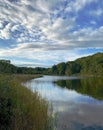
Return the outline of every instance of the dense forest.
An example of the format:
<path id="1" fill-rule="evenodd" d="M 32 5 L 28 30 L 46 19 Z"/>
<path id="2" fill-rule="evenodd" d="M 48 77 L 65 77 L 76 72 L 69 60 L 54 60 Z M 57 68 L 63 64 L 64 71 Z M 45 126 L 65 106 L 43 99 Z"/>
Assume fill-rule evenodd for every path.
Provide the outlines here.
<path id="1" fill-rule="evenodd" d="M 103 53 L 96 53 L 98 54 L 94 54 L 94 55 L 81 58 L 78 59 L 74 61 L 63 62 L 56 65 L 54 65 L 50 68 L 43 68 L 39 67 L 33 68 L 21 67 L 17 67 L 9 63 L 7 63 L 0 61 L 0 73 L 9 73 L 30 74 L 43 74 L 60 75 L 81 75 L 79 74 L 84 75 L 93 75 L 97 74 L 102 75 L 103 73 Z"/>
<path id="2" fill-rule="evenodd" d="M 17 67 L 7 62 L 5 61 L 7 60 L 0 60 L 0 74 L 7 73 L 11 74 L 9 73 L 13 74 L 38 74 L 45 73 L 43 72 L 47 69 L 39 67 L 34 68 L 28 67 Z"/>
<path id="3" fill-rule="evenodd" d="M 78 59 L 74 61 L 70 61 L 65 63 L 63 62 L 53 66 L 52 68 L 48 69 L 48 73 L 52 74 L 61 75 L 76 75 L 74 74 L 88 75 L 86 74 L 90 75 L 101 74 L 99 75 L 103 74 L 103 53 L 96 53 L 98 54 L 94 54 L 94 55 L 81 58 Z"/>

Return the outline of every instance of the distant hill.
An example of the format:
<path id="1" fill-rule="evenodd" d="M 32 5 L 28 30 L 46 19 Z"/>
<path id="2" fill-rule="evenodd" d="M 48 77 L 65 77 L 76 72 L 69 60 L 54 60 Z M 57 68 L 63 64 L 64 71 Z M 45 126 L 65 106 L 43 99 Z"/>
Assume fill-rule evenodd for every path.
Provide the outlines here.
<path id="1" fill-rule="evenodd" d="M 45 72 L 43 71 L 47 70 L 44 68 L 42 68 L 38 67 L 34 68 L 28 67 L 30 68 L 26 67 L 17 67 L 11 64 L 11 62 L 7 60 L 0 60 L 0 74 L 5 74 L 3 73 L 12 74 L 40 74 Z"/>
<path id="2" fill-rule="evenodd" d="M 103 53 L 96 53 L 98 54 L 94 54 L 94 55 L 81 58 L 78 59 L 74 61 L 70 61 L 65 63 L 63 62 L 56 65 L 52 66 L 52 68 L 48 69 L 48 73 L 50 74 L 63 75 L 77 75 L 77 74 L 81 75 L 79 74 L 84 75 L 93 75 L 98 74 L 102 75 L 103 73 Z"/>
<path id="3" fill-rule="evenodd" d="M 10 65 L 10 60 L 9 62 L 5 60 L 0 60 L 0 74 L 5 73 L 9 73 L 30 74 L 43 74 L 60 75 L 98 75 L 96 74 L 101 75 L 103 75 L 103 53 L 96 53 L 98 54 L 94 54 L 94 55 L 81 58 L 78 59 L 74 61 L 63 62 L 56 65 L 54 65 L 50 68 L 47 68 L 49 69 L 39 67 L 33 68 L 21 67 L 17 67 L 11 64 Z"/>

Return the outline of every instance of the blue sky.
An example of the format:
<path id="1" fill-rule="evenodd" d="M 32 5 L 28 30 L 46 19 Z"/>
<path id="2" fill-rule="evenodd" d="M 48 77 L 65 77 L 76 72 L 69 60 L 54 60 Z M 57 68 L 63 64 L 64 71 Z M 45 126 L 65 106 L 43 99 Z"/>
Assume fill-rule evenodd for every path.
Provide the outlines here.
<path id="1" fill-rule="evenodd" d="M 74 60 L 81 57 L 93 54 L 97 52 L 103 52 L 103 0 L 0 0 L 0 59 L 10 59 L 13 64 L 23 66 L 27 66 L 36 67 L 38 66 L 43 67 L 47 67 L 51 66 L 60 62 L 64 62 Z"/>

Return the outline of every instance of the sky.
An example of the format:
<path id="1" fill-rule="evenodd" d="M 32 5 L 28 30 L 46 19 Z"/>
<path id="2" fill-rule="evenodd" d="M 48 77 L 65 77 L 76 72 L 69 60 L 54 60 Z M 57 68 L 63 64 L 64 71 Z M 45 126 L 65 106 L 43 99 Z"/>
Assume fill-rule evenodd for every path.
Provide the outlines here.
<path id="1" fill-rule="evenodd" d="M 84 56 L 91 55 L 98 52 L 103 52 L 103 0 L 0 0 L 0 59 L 7 59 L 11 60 L 11 63 L 17 66 L 38 67 L 50 67 L 55 64 L 62 62 L 72 61 L 76 59 Z"/>

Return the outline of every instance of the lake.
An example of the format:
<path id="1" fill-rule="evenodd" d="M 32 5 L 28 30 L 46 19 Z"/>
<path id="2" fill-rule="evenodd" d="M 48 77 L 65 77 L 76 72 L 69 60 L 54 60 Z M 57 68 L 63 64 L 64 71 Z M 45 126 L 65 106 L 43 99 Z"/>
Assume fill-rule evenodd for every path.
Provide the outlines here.
<path id="1" fill-rule="evenodd" d="M 44 76 L 39 78 L 31 80 L 31 81 L 26 83 L 26 86 L 31 87 L 32 91 L 38 91 L 42 97 L 47 99 L 53 106 L 53 109 L 54 113 L 57 113 L 56 123 L 55 128 L 55 130 L 103 130 L 103 78 L 92 78 L 94 77 L 88 78 L 76 77 L 58 76 Z"/>

